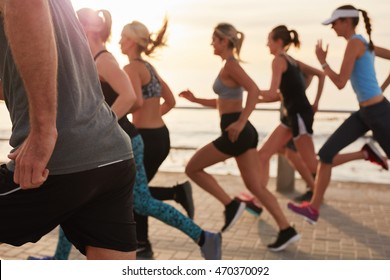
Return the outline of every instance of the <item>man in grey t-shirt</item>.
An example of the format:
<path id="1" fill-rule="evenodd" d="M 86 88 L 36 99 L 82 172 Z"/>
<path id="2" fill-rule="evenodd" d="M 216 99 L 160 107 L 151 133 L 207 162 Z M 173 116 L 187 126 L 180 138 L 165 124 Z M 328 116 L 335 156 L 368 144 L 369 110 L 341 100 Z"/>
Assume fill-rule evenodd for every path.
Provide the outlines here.
<path id="1" fill-rule="evenodd" d="M 130 140 L 118 124 L 116 117 L 104 101 L 94 63 L 89 50 L 86 39 L 69 0 L 38 0 L 34 1 L 14 0 L 0 0 L 0 77 L 2 81 L 3 96 L 10 114 L 12 126 L 10 145 L 14 148 L 9 155 L 11 161 L 0 168 L 0 242 L 18 246 L 28 242 L 36 242 L 44 235 L 60 224 L 69 240 L 89 259 L 134 259 L 136 246 L 135 229 L 132 213 L 132 192 L 135 170 Z"/>

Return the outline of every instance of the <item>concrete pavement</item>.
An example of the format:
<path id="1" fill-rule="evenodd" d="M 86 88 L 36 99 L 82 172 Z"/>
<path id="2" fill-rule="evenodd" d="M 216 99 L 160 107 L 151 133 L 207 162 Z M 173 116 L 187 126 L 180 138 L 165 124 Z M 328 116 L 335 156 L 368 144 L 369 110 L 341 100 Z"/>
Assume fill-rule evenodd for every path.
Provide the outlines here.
<path id="1" fill-rule="evenodd" d="M 223 234 L 223 259 L 229 260 L 233 259 L 302 260 L 343 259 L 354 260 L 359 259 L 390 260 L 390 185 L 359 183 L 332 182 L 327 192 L 319 221 L 315 226 L 310 225 L 301 218 L 288 210 L 286 205 L 291 198 L 304 191 L 304 183 L 297 178 L 295 192 L 283 194 L 275 192 L 275 180 L 271 179 L 269 187 L 276 195 L 288 218 L 302 236 L 300 241 L 281 252 L 274 253 L 267 250 L 266 245 L 274 240 L 277 234 L 277 228 L 273 219 L 266 211 L 258 218 L 245 211 L 241 218 L 228 232 Z M 149 218 L 150 239 L 153 246 L 155 260 L 194 259 L 202 259 L 197 245 L 189 238 L 178 230 L 162 223 L 154 218 Z M 197 186 L 193 184 L 193 192 L 195 203 L 195 222 L 200 225 L 203 229 L 211 231 L 219 231 L 223 224 L 223 207 L 219 202 Z M 57 228 L 35 244 L 30 243 L 20 247 L 14 247 L 4 244 L 0 245 L 0 259 L 25 259 L 30 255 L 52 255 L 55 249 L 58 233 Z M 225 175 L 216 175 L 217 179 L 230 195 L 234 196 L 246 190 L 240 177 Z M 184 174 L 162 172 L 157 175 L 151 185 L 169 186 L 187 180 Z M 70 259 L 86 259 L 73 247 Z M 174 202 L 168 202 L 181 211 L 184 209 Z"/>

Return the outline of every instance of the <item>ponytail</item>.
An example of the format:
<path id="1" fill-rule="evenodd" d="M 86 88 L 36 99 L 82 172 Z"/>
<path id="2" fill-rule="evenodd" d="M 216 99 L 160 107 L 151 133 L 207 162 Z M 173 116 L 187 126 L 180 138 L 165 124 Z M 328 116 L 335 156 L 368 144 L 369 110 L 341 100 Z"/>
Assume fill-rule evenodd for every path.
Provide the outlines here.
<path id="1" fill-rule="evenodd" d="M 288 30 L 286 26 L 284 25 L 280 25 L 272 29 L 271 34 L 272 32 L 272 38 L 274 41 L 278 39 L 281 39 L 283 43 L 283 47 L 285 47 L 288 49 L 291 44 L 292 43 L 296 48 L 300 48 L 300 44 L 299 37 L 297 31 L 293 30 Z M 291 34 L 293 34 L 293 37 L 291 37 Z"/>
<path id="2" fill-rule="evenodd" d="M 369 47 L 370 51 L 374 51 L 374 45 L 371 38 L 371 30 L 372 32 L 370 20 L 366 11 L 361 9 L 358 9 L 358 11 L 362 12 L 363 17 L 365 24 L 366 31 L 369 37 Z"/>
<path id="3" fill-rule="evenodd" d="M 154 40 L 150 38 L 150 42 L 146 49 L 144 51 L 145 54 L 149 56 L 149 55 L 153 53 L 156 48 L 166 46 L 166 33 L 168 25 L 168 19 L 166 18 L 164 18 L 163 25 L 157 33 L 156 32 L 155 38 Z"/>

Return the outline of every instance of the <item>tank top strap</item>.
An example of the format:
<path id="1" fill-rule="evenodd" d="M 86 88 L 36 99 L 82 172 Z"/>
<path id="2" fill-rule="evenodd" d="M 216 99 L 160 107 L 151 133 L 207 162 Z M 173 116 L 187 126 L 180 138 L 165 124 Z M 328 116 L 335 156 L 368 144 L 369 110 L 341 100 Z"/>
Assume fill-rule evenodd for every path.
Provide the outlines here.
<path id="1" fill-rule="evenodd" d="M 94 61 L 96 61 L 99 56 L 104 53 L 110 53 L 105 49 L 104 49 L 100 51 L 94 56 Z"/>

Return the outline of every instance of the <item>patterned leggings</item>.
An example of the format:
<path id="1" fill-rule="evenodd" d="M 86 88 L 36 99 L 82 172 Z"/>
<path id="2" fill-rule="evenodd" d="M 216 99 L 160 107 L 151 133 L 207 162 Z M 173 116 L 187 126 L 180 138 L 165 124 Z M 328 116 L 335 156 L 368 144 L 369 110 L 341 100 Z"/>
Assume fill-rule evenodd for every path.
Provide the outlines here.
<path id="1" fill-rule="evenodd" d="M 137 173 L 136 174 L 134 189 L 134 211 L 141 215 L 147 216 L 151 216 L 182 231 L 197 243 L 199 239 L 202 231 L 202 229 L 191 220 L 180 212 L 175 208 L 159 200 L 157 200 L 152 197 L 148 187 L 148 182 L 143 163 L 143 153 L 144 147 L 142 137 L 138 135 L 132 138 L 132 144 Z"/>

